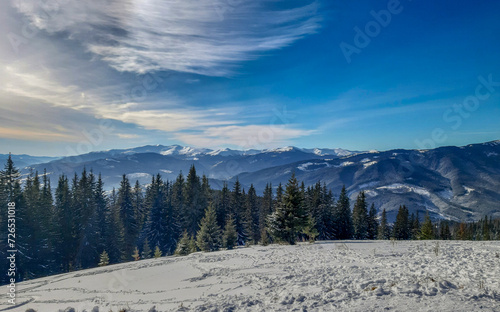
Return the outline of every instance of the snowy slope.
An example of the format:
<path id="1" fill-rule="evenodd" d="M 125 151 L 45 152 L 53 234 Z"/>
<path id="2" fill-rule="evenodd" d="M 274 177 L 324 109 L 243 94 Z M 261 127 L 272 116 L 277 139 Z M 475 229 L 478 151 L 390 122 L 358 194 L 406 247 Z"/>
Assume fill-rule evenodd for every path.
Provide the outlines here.
<path id="1" fill-rule="evenodd" d="M 26 311 L 29 307 L 39 311 L 56 311 L 69 307 L 90 311 L 95 306 L 99 306 L 101 311 L 117 310 L 126 306 L 133 311 L 147 311 L 154 306 L 161 311 L 385 311 L 498 311 L 500 304 L 500 242 L 472 242 L 440 241 L 438 254 L 434 253 L 437 241 L 409 241 L 392 243 L 388 241 L 334 241 L 292 246 L 257 246 L 235 250 L 210 253 L 197 253 L 184 257 L 169 257 L 115 265 L 39 279 L 18 284 L 18 303 L 29 302 L 9 311 Z M 0 305 L 0 310 L 10 307 L 2 301 Z"/>

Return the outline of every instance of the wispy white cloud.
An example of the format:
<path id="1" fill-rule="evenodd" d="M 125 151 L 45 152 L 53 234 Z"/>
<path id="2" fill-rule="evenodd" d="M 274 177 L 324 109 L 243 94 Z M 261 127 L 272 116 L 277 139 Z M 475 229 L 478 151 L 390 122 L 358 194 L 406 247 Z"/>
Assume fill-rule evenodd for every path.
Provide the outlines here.
<path id="1" fill-rule="evenodd" d="M 285 10 L 271 10 L 266 0 L 240 1 L 214 0 L 207 1 L 169 0 L 129 0 L 91 1 L 65 0 L 63 4 L 51 7 L 38 0 L 12 1 L 12 4 L 39 28 L 51 33 L 68 33 L 70 38 L 80 41 L 87 50 L 98 56 L 118 71 L 141 73 L 153 71 L 168 70 L 214 76 L 231 76 L 233 67 L 238 62 L 255 58 L 259 53 L 285 47 L 305 36 L 316 32 L 320 26 L 321 17 L 317 14 L 318 2 L 313 2 L 306 5 Z"/>
<path id="2" fill-rule="evenodd" d="M 242 149 L 265 148 L 275 147 L 285 145 L 291 140 L 315 134 L 315 130 L 305 130 L 301 129 L 296 125 L 290 124 L 285 126 L 267 125 L 251 125 L 237 126 L 211 127 L 202 132 L 194 133 L 179 133 L 175 136 L 180 140 L 190 145 L 207 147 L 234 146 Z"/>

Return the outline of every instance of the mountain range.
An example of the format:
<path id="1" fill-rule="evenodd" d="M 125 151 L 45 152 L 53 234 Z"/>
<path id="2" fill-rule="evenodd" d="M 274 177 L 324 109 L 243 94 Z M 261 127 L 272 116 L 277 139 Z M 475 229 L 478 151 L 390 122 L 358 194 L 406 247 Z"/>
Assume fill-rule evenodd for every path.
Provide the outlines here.
<path id="1" fill-rule="evenodd" d="M 30 157 L 26 155 L 12 156 L 24 175 L 31 171 L 46 172 L 54 183 L 60 174 L 71 176 L 85 169 L 101 174 L 108 190 L 117 186 L 125 173 L 134 183 L 136 179 L 143 185 L 150 183 L 153 174 L 160 173 L 164 179 L 174 180 L 180 172 L 186 173 L 194 163 L 199 174 L 206 174 L 213 188 L 220 189 L 225 181 L 231 186 L 238 179 L 247 190 L 252 183 L 258 192 L 262 192 L 267 183 L 271 183 L 275 189 L 279 183 L 285 184 L 293 172 L 308 186 L 320 181 L 337 195 L 345 184 L 352 201 L 360 191 L 365 191 L 369 203 L 373 202 L 378 210 L 386 209 L 389 220 L 394 220 L 399 205 L 406 205 L 411 212 L 430 213 L 431 217 L 455 220 L 477 220 L 486 215 L 500 218 L 500 141 L 475 144 L 459 147 L 441 147 L 429 150 L 409 150 L 371 151 L 367 152 L 333 149 L 285 147 L 276 149 L 242 151 L 229 149 L 214 150 L 179 146 L 164 146 L 160 145 L 95 152 L 76 156 L 57 158 Z"/>

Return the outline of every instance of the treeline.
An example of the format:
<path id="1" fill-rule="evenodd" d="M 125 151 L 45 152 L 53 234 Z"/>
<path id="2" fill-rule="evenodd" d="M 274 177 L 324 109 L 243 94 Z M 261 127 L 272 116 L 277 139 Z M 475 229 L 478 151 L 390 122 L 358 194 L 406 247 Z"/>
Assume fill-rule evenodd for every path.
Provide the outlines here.
<path id="1" fill-rule="evenodd" d="M 137 181 L 133 186 L 124 174 L 119 188 L 109 193 L 105 192 L 101 176 L 85 170 L 79 175 L 59 177 L 54 195 L 47 174 L 32 173 L 21 183 L 20 174 L 9 157 L 4 170 L 0 172 L 0 192 L 2 240 L 2 253 L 7 249 L 7 202 L 16 202 L 16 216 L 17 279 L 22 280 L 114 263 L 175 254 L 184 255 L 197 250 L 209 251 L 251 244 L 285 243 L 292 244 L 302 240 L 355 239 L 429 239 L 433 238 L 482 239 L 498 238 L 499 220 L 489 220 L 485 223 L 449 224 L 441 222 L 437 228 L 427 216 L 421 227 L 418 215 L 409 216 L 407 207 L 401 207 L 393 227 L 388 224 L 385 209 L 378 218 L 376 208 L 372 203 L 369 209 L 364 192 L 360 192 L 352 209 L 345 186 L 336 200 L 330 190 L 319 182 L 307 188 L 292 175 L 286 186 L 278 185 L 275 193 L 271 184 L 267 185 L 262 196 L 257 195 L 253 185 L 246 191 L 237 180 L 230 190 L 226 183 L 221 190 L 212 190 L 206 176 L 199 177 L 193 165 L 186 177 L 181 172 L 175 181 L 164 181 L 158 173 L 144 190 Z"/>

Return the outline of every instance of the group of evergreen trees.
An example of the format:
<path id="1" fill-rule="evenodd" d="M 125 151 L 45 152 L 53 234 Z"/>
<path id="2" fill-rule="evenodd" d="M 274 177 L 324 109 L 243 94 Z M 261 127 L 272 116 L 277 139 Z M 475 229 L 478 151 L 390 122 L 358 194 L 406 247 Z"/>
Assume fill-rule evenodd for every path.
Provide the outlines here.
<path id="1" fill-rule="evenodd" d="M 500 228 L 498 220 L 487 219 L 483 222 L 466 224 L 449 224 L 443 221 L 436 227 L 427 216 L 421 227 L 418 215 L 409 217 L 407 207 L 401 207 L 393 227 L 388 224 L 385 209 L 379 219 L 374 205 L 368 206 L 364 192 L 360 192 L 351 212 L 350 200 L 345 186 L 336 201 L 331 191 L 319 182 L 307 188 L 292 175 L 286 186 L 278 185 L 275 194 L 272 185 L 268 184 L 262 196 L 258 196 L 252 184 L 246 192 L 237 180 L 231 190 L 226 183 L 220 191 L 211 189 L 207 176 L 199 178 L 193 165 L 185 178 L 182 173 L 173 181 L 164 181 L 159 174 L 153 177 L 151 183 L 144 189 L 137 181 L 133 187 L 127 177 L 123 175 L 120 187 L 109 194 L 105 192 L 101 177 L 84 169 L 80 176 L 75 174 L 71 179 L 60 175 L 54 193 L 46 173 L 41 175 L 34 173 L 26 177 L 22 184 L 20 174 L 9 157 L 4 170 L 0 172 L 0 196 L 2 233 L 6 239 L 7 202 L 16 202 L 16 239 L 18 251 L 17 279 L 27 279 L 74 270 L 128 261 L 174 254 L 185 255 L 198 250 L 213 251 L 223 248 L 231 249 L 240 245 L 276 242 L 292 244 L 299 240 L 356 239 L 428 239 L 432 238 L 483 239 L 497 238 Z M 2 239 L 2 251 L 7 250 L 6 240 Z"/>

